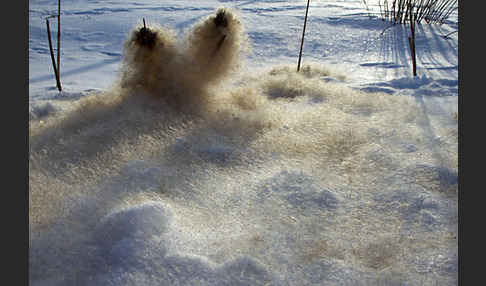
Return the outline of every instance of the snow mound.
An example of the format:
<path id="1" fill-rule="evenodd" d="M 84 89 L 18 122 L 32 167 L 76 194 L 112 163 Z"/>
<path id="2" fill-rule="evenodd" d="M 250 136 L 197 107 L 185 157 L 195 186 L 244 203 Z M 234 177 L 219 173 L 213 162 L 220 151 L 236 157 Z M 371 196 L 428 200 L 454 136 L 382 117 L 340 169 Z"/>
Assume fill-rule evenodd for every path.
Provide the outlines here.
<path id="1" fill-rule="evenodd" d="M 90 285 L 226 285 L 276 285 L 277 281 L 260 263 L 249 257 L 241 257 L 220 265 L 213 263 L 202 257 L 169 251 L 170 240 L 167 234 L 170 227 L 171 213 L 165 204 L 155 201 L 145 201 L 138 204 L 123 206 L 116 208 L 103 217 L 95 228 L 92 237 L 77 243 L 72 243 L 70 251 L 78 253 L 75 260 L 70 260 L 67 254 L 55 257 L 63 260 L 56 270 L 50 269 L 52 275 L 59 279 L 32 281 L 31 285 L 64 285 L 72 283 Z M 53 261 L 46 260 L 51 266 Z M 37 272 L 38 268 L 31 271 Z M 41 265 L 33 265 L 37 268 Z"/>

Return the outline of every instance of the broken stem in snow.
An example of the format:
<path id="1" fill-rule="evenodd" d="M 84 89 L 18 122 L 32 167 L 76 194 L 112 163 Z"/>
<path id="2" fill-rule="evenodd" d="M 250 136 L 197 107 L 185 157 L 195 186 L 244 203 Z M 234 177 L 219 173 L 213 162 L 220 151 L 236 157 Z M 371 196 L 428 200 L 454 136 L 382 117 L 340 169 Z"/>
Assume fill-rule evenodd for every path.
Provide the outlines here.
<path id="1" fill-rule="evenodd" d="M 442 37 L 446 38 L 444 39 L 449 39 L 450 37 L 449 36 L 453 34 L 459 32 L 457 30 L 452 32 L 451 32 L 445 35 L 442 35 Z"/>

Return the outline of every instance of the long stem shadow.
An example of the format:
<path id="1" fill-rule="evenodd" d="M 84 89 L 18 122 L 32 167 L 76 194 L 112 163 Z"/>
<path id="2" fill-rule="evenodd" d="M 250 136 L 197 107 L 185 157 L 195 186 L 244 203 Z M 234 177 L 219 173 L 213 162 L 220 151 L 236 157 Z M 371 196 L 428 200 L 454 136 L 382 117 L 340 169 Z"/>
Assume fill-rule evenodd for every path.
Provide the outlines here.
<path id="1" fill-rule="evenodd" d="M 75 74 L 83 73 L 86 72 L 111 64 L 122 61 L 121 60 L 121 56 L 115 58 L 103 60 L 103 61 L 88 65 L 70 70 L 66 71 L 62 73 L 62 76 L 69 76 Z M 36 83 L 45 81 L 52 80 L 54 79 L 54 75 L 50 74 L 49 75 L 45 75 L 36 77 L 31 79 L 29 79 L 29 83 Z"/>
<path id="2" fill-rule="evenodd" d="M 410 67 L 409 53 L 408 38 L 406 27 L 397 24 L 389 28 L 384 34 L 380 46 L 380 56 L 383 60 L 383 62 L 390 63 L 390 62 L 401 67 Z M 402 69 L 390 69 L 398 74 Z M 391 71 L 388 68 L 386 71 Z M 397 76 L 402 76 L 400 75 L 394 75 Z"/>
<path id="3" fill-rule="evenodd" d="M 457 68 L 457 45 L 454 45 L 449 41 L 445 39 L 441 38 L 440 34 L 434 24 L 427 25 L 430 27 L 432 37 L 422 40 L 419 46 L 418 56 L 421 57 L 423 62 L 427 62 L 433 66 L 428 69 L 435 69 L 440 72 L 444 72 L 449 75 L 451 69 Z M 418 25 L 418 32 L 422 35 L 426 35 L 426 31 L 422 25 Z M 449 64 L 449 68 L 442 65 Z"/>

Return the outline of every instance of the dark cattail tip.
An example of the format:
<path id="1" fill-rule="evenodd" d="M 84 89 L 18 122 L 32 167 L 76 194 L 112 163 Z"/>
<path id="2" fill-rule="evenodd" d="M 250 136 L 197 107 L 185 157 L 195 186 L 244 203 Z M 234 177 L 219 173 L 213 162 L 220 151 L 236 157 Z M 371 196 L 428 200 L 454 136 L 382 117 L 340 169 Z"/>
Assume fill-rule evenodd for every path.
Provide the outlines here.
<path id="1" fill-rule="evenodd" d="M 145 26 L 145 21 L 143 21 L 144 23 L 144 27 L 140 28 L 136 33 L 136 38 L 135 40 L 138 45 L 146 47 L 150 49 L 154 47 L 156 42 L 157 34 L 150 29 Z"/>
<path id="2" fill-rule="evenodd" d="M 221 10 L 223 9 L 219 10 L 214 19 L 214 22 L 217 27 L 227 27 L 228 25 L 227 16 L 226 18 L 225 10 Z"/>

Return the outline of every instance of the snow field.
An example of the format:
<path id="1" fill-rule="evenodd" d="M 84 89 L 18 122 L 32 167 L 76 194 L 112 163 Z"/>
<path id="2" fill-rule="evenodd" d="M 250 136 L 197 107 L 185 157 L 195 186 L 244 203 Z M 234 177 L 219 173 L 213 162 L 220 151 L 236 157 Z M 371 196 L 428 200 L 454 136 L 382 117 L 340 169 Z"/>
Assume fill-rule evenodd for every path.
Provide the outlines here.
<path id="1" fill-rule="evenodd" d="M 125 43 L 120 76 L 112 87 L 106 91 L 85 95 L 67 104 L 53 100 L 31 106 L 29 176 L 30 282 L 35 285 L 311 285 L 457 285 L 457 158 L 457 98 L 434 98 L 366 92 L 347 86 L 350 76 L 323 63 L 304 63 L 303 72 L 298 74 L 287 64 L 269 65 L 236 73 L 238 67 L 245 67 L 245 50 L 239 50 L 247 37 L 240 17 L 230 18 L 229 29 L 212 29 L 210 16 L 195 22 L 187 37 L 178 42 L 167 28 L 154 27 L 163 43 L 150 53 L 133 44 L 130 34 Z M 404 79 L 386 81 L 393 87 L 416 92 L 423 86 L 439 82 L 439 89 L 451 82 L 430 80 L 425 77 L 414 87 Z M 209 61 L 221 35 L 227 35 L 218 60 Z M 258 9 L 269 12 L 264 3 Z"/>

